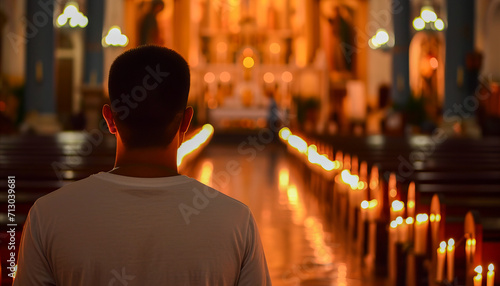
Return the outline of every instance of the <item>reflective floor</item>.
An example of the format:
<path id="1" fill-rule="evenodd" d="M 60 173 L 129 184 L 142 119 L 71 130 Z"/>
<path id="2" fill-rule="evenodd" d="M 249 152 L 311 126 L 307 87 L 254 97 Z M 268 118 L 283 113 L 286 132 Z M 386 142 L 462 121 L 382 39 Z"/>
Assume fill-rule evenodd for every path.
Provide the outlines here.
<path id="1" fill-rule="evenodd" d="M 345 241 L 341 232 L 335 231 L 335 225 L 328 223 L 326 217 L 320 213 L 317 201 L 307 191 L 300 165 L 279 145 L 253 145 L 246 144 L 238 148 L 239 144 L 230 145 L 210 144 L 195 165 L 192 173 L 186 174 L 217 188 L 222 192 L 241 201 L 250 207 L 258 224 L 273 284 L 277 286 L 300 285 L 385 285 L 384 281 L 366 273 L 357 255 L 351 254 L 356 250 Z"/>

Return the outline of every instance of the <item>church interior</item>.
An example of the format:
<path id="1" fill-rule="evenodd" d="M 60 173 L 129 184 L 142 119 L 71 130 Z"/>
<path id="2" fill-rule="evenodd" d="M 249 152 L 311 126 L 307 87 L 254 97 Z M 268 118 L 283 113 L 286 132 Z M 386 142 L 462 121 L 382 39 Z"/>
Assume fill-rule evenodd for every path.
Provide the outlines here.
<path id="1" fill-rule="evenodd" d="M 184 56 L 192 74 L 188 103 L 195 111 L 185 142 L 178 148 L 177 163 L 180 173 L 194 178 L 250 206 L 258 225 L 273 285 L 404 285 L 411 286 L 436 285 L 500 286 L 496 268 L 500 266 L 500 65 L 500 0 L 15 0 L 0 0 L 0 149 L 1 191 L 0 232 L 1 285 L 11 285 L 14 271 L 9 240 L 18 249 L 25 219 L 33 203 L 40 197 L 70 183 L 114 167 L 116 138 L 109 132 L 101 113 L 108 100 L 108 72 L 115 58 L 129 49 L 148 44 L 169 47 Z M 11 182 L 15 182 L 15 201 L 8 196 Z M 15 226 L 12 235 L 10 217 L 15 213 Z M 237 165 L 237 174 L 230 171 L 229 163 Z"/>

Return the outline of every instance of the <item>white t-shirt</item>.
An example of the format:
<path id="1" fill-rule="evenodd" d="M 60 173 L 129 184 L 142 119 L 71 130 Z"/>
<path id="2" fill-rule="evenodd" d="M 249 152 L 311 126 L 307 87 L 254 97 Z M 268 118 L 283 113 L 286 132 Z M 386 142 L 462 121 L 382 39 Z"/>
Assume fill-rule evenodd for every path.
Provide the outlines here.
<path id="1" fill-rule="evenodd" d="M 23 231 L 18 262 L 17 276 L 13 285 L 61 285 L 68 286 L 87 285 L 91 286 L 102 285 L 174 285 L 271 285 L 265 257 L 256 224 L 250 211 L 246 205 L 186 176 L 151 178 L 128 177 L 109 173 L 99 173 L 63 187 L 37 200 L 30 211 Z"/>

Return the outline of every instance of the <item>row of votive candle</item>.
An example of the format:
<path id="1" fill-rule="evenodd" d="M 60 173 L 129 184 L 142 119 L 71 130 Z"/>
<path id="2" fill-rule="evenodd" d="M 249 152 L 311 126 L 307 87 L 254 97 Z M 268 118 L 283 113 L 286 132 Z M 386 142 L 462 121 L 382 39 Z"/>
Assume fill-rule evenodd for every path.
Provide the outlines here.
<path id="1" fill-rule="evenodd" d="M 437 250 L 437 258 L 436 281 L 440 282 L 443 281 L 443 274 L 444 270 L 445 260 L 447 260 L 447 280 L 451 282 L 454 280 L 454 261 L 455 247 L 455 243 L 454 239 L 450 238 L 447 245 L 445 241 L 440 242 L 440 246 Z"/>
<path id="2" fill-rule="evenodd" d="M 493 264 L 489 264 L 488 268 L 487 277 L 487 285 L 485 286 L 494 286 L 495 275 L 494 270 L 494 266 Z M 477 275 L 473 277 L 474 286 L 482 286 L 482 279 L 483 281 L 482 274 L 482 266 L 477 266 L 474 270 L 476 271 Z"/>

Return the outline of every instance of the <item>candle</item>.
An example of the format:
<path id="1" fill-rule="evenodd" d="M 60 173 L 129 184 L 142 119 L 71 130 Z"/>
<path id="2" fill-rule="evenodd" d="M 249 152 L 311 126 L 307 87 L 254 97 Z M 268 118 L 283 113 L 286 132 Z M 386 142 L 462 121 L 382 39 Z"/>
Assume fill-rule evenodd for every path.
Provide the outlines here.
<path id="1" fill-rule="evenodd" d="M 454 280 L 454 259 L 455 245 L 454 247 L 455 242 L 454 239 L 450 238 L 448 241 L 447 254 L 447 261 L 448 259 L 447 268 L 447 280 L 450 282 Z"/>
<path id="2" fill-rule="evenodd" d="M 415 231 L 415 239 L 414 237 L 415 245 L 414 250 L 415 254 L 424 254 L 426 253 L 427 245 L 427 239 L 428 219 L 428 215 L 426 214 L 419 214 L 416 216 Z"/>
<path id="3" fill-rule="evenodd" d="M 413 232 L 414 218 L 412 217 L 407 217 L 405 221 L 407 226 L 407 240 L 412 240 L 413 238 Z"/>
<path id="4" fill-rule="evenodd" d="M 378 201 L 375 199 L 368 201 L 367 208 L 368 213 L 367 218 L 369 221 L 373 221 L 376 219 L 377 215 L 377 211 Z"/>
<path id="5" fill-rule="evenodd" d="M 489 264 L 488 268 L 487 277 L 487 286 L 494 286 L 494 274 L 495 276 L 494 270 L 494 266 L 493 264 Z"/>
<path id="6" fill-rule="evenodd" d="M 394 200 L 391 205 L 391 208 L 390 219 L 393 220 L 397 217 L 400 216 L 402 216 L 404 212 L 404 204 L 403 202 L 398 200 Z"/>
<path id="7" fill-rule="evenodd" d="M 369 211 L 368 210 L 369 206 L 369 202 L 367 200 L 365 200 L 360 203 L 361 208 L 361 213 L 362 221 L 366 221 L 368 218 Z"/>
<path id="8" fill-rule="evenodd" d="M 466 262 L 469 263 L 471 262 L 472 256 L 472 239 L 468 238 L 466 241 L 465 251 L 466 255 Z"/>
<path id="9" fill-rule="evenodd" d="M 408 192 L 407 211 L 407 216 L 409 217 L 413 217 L 414 219 L 415 213 L 415 199 L 414 201 L 415 195 L 415 183 L 413 182 L 411 182 L 408 188 Z"/>
<path id="10" fill-rule="evenodd" d="M 443 274 L 444 266 L 446 255 L 446 243 L 447 242 L 443 241 L 440 244 L 440 246 L 437 250 L 437 264 L 436 281 L 438 282 L 442 282 L 443 278 Z"/>
<path id="11" fill-rule="evenodd" d="M 403 232 L 407 230 L 408 229 L 403 229 L 403 223 L 404 221 L 402 217 L 400 216 L 398 216 L 395 221 L 396 221 L 397 225 L 397 242 L 401 242 L 400 243 L 404 242 L 404 236 Z"/>
<path id="12" fill-rule="evenodd" d="M 482 282 L 482 266 L 478 266 L 473 270 L 478 274 L 473 278 L 474 284 L 474 286 L 481 286 Z"/>

